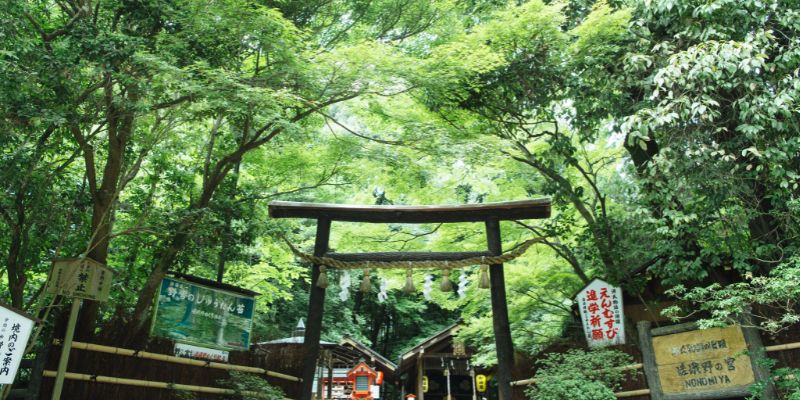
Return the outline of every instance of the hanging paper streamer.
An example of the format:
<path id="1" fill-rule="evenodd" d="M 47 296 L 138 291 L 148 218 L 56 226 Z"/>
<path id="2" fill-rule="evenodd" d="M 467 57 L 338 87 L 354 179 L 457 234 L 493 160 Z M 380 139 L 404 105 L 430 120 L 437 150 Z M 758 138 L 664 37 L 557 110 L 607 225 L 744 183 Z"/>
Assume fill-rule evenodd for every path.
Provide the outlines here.
<path id="1" fill-rule="evenodd" d="M 349 271 L 344 270 L 342 273 L 339 284 L 341 290 L 339 294 L 339 298 L 343 303 L 349 299 L 349 290 L 351 283 L 351 277 Z"/>
<path id="2" fill-rule="evenodd" d="M 379 285 L 379 292 L 377 296 L 379 304 L 385 302 L 388 298 L 387 290 L 388 288 L 388 283 L 385 279 L 381 278 Z"/>
<path id="3" fill-rule="evenodd" d="M 430 301 L 431 299 L 430 295 L 432 290 L 433 284 L 433 276 L 429 274 L 425 275 L 424 279 L 423 288 L 423 296 L 425 300 Z"/>
<path id="4" fill-rule="evenodd" d="M 457 291 L 459 298 L 463 299 L 465 296 L 468 283 L 468 279 L 466 273 L 462 270 L 459 276 L 458 287 Z"/>

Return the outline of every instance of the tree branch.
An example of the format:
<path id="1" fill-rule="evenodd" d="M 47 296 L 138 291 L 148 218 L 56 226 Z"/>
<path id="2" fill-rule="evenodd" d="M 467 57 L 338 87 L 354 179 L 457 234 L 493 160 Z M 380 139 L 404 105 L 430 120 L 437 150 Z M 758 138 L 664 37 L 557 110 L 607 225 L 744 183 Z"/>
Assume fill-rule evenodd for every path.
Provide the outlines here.
<path id="1" fill-rule="evenodd" d="M 406 144 L 402 141 L 392 141 L 374 138 L 372 138 L 354 131 L 354 130 L 346 126 L 331 116 L 321 111 L 316 112 L 326 118 L 326 125 L 329 120 L 349 133 L 360 138 L 379 143 L 389 145 L 401 146 Z M 333 132 L 333 128 L 328 125 L 329 129 Z"/>
<path id="2" fill-rule="evenodd" d="M 528 229 L 535 233 L 538 236 L 543 238 L 543 243 L 552 249 L 562 258 L 570 264 L 578 277 L 585 283 L 589 283 L 590 280 L 581 266 L 577 258 L 569 247 L 561 243 L 555 243 L 546 239 L 547 235 L 543 234 L 540 229 L 527 224 L 521 221 L 514 221 L 515 223 Z"/>

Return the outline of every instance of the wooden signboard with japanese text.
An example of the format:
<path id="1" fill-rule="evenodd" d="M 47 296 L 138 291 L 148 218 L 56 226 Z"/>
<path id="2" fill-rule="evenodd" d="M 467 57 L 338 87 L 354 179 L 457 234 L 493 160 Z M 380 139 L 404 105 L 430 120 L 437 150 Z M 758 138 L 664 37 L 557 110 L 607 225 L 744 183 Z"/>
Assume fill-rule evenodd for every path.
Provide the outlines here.
<path id="1" fill-rule="evenodd" d="M 736 326 L 725 328 L 715 328 L 703 330 L 697 330 L 656 337 L 652 338 L 657 369 L 663 393 L 689 393 L 709 391 L 738 387 L 747 387 L 755 382 L 750 357 L 745 354 L 747 347 L 741 328 Z"/>
<path id="2" fill-rule="evenodd" d="M 100 301 L 105 301 L 109 298 L 113 275 L 113 270 L 98 262 L 88 258 L 75 258 L 73 259 L 62 259 L 54 260 L 52 270 L 48 278 L 46 289 L 47 293 L 77 298 Z"/>
<path id="3" fill-rule="evenodd" d="M 756 329 L 739 326 L 733 326 L 722 328 L 698 329 L 694 323 L 689 323 L 653 328 L 650 321 L 640 321 L 637 326 L 643 359 L 643 365 L 652 400 L 694 400 L 740 398 L 750 395 L 754 383 L 764 380 L 769 373 L 757 362 L 763 355 L 763 345 Z M 764 399 L 774 399 L 774 388 L 770 385 L 766 385 L 762 393 Z"/>

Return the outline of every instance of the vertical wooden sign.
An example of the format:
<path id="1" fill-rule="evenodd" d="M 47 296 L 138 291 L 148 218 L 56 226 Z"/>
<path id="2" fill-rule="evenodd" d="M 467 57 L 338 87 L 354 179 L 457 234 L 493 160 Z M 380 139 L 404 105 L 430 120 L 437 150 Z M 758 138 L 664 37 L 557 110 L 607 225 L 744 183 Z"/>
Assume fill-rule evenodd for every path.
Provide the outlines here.
<path id="1" fill-rule="evenodd" d="M 585 335 L 589 347 L 593 348 L 625 344 L 625 333 L 622 294 L 621 288 L 612 285 L 600 279 L 594 279 L 580 291 L 576 297 L 576 301 L 579 307 Z"/>

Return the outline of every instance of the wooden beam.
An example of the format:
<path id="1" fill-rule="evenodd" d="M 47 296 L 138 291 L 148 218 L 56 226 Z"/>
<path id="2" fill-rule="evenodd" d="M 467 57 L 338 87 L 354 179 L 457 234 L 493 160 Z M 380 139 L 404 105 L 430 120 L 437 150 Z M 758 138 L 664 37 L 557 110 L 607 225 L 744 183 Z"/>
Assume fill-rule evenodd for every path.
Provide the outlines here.
<path id="1" fill-rule="evenodd" d="M 317 367 L 320 350 L 320 342 L 325 296 L 325 289 L 317 287 L 316 283 L 320 274 L 320 266 L 316 264 L 312 266 L 309 306 L 303 345 L 305 351 L 302 380 L 303 380 L 301 400 L 311 400 L 315 373 Z M 314 254 L 320 256 L 328 251 L 331 219 L 318 219 L 317 226 Z"/>
<path id="2" fill-rule="evenodd" d="M 326 219 L 334 221 L 365 222 L 372 223 L 439 223 L 462 222 L 482 222 L 488 219 L 507 220 L 515 220 L 548 218 L 551 212 L 550 199 L 537 199 L 520 201 L 444 206 L 394 206 L 372 205 L 350 205 L 275 201 L 269 204 L 269 214 L 271 218 L 299 218 Z"/>
<path id="3" fill-rule="evenodd" d="M 495 338 L 498 363 L 496 376 L 498 384 L 498 400 L 511 400 L 511 373 L 514 361 L 513 343 L 511 337 L 505 289 L 503 264 L 492 264 L 489 268 L 491 284 L 491 298 L 493 322 L 493 327 Z M 490 219 L 485 222 L 488 248 L 493 255 L 502 255 L 502 248 L 500 228 L 498 219 Z"/>
<path id="4" fill-rule="evenodd" d="M 367 261 L 376 262 L 413 261 L 453 261 L 462 260 L 475 257 L 492 256 L 490 252 L 374 252 L 372 253 L 327 253 L 323 256 L 345 262 L 363 262 Z"/>

